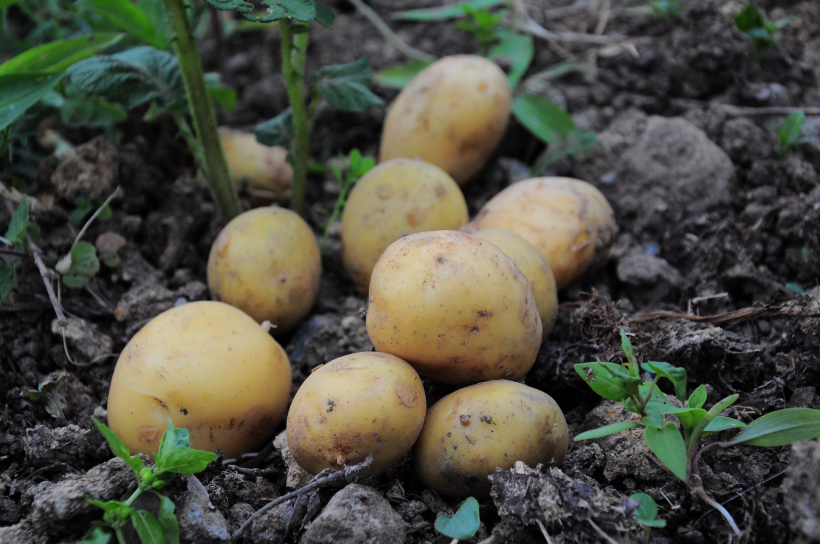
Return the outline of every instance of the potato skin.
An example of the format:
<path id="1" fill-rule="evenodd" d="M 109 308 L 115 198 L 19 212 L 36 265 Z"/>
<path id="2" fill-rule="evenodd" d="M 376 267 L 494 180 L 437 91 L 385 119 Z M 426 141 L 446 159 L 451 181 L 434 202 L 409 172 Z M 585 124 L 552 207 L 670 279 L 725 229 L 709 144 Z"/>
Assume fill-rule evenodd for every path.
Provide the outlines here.
<path id="1" fill-rule="evenodd" d="M 170 309 L 153 319 L 129 341 L 119 358 L 111 382 L 108 404 L 108 424 L 133 454 L 156 452 L 166 427 L 166 418 L 170 417 L 176 427 L 189 429 L 192 448 L 213 451 L 219 449 L 227 459 L 258 448 L 268 440 L 285 414 L 291 391 L 291 368 L 285 351 L 251 318 L 232 306 L 218 302 L 204 301 L 190 303 Z"/>
<path id="2" fill-rule="evenodd" d="M 254 134 L 239 132 L 226 127 L 219 127 L 219 135 L 231 175 L 236 185 L 247 182 L 248 192 L 252 195 L 255 204 L 285 203 L 290 199 L 293 173 L 291 165 L 287 161 L 288 150 L 281 146 L 268 147 L 257 142 Z"/>
<path id="3" fill-rule="evenodd" d="M 483 228 L 499 228 L 518 234 L 536 247 L 547 260 L 553 272 L 559 290 L 581 276 L 593 261 L 596 255 L 611 244 L 618 230 L 612 209 L 604 196 L 591 184 L 573 178 L 551 177 L 540 177 L 514 183 L 492 198 L 463 230 L 470 232 Z"/>
<path id="4" fill-rule="evenodd" d="M 504 380 L 497 380 L 478 384 L 458 390 L 443 398 L 430 408 L 424 426 L 413 451 L 413 463 L 417 474 L 424 485 L 447 497 L 462 498 L 473 496 L 480 500 L 488 498 L 491 484 L 487 477 L 495 472 L 496 468 L 509 469 L 519 460 L 534 468 L 538 463 L 561 465 L 566 454 L 568 443 L 568 433 L 565 418 L 558 404 L 547 394 L 522 384 Z"/>
<path id="5" fill-rule="evenodd" d="M 351 192 L 344 210 L 341 233 L 343 261 L 350 276 L 362 292 L 367 292 L 373 268 L 380 255 L 391 243 L 405 235 L 421 232 L 439 230 L 457 230 L 468 222 L 467 205 L 459 187 L 448 174 L 436 166 L 417 159 L 397 158 L 379 164 L 358 181 Z"/>
<path id="6" fill-rule="evenodd" d="M 426 412 L 426 399 L 420 377 L 412 367 L 397 357 L 382 353 L 369 352 L 347 355 L 316 368 L 299 389 L 293 400 L 287 419 L 288 444 L 299 465 L 314 475 L 327 468 L 340 469 L 344 464 L 353 465 L 364 461 L 368 453 L 374 453 L 373 465 L 362 475 L 369 477 L 382 474 L 397 462 L 411 449 L 421 430 Z"/>
<path id="7" fill-rule="evenodd" d="M 488 228 L 476 231 L 473 235 L 486 240 L 494 244 L 513 260 L 528 280 L 541 318 L 544 338 L 553 330 L 558 307 L 556 282 L 548 262 L 531 243 L 516 234 L 500 229 Z"/>
<path id="8" fill-rule="evenodd" d="M 207 270 L 208 284 L 212 298 L 235 306 L 261 323 L 266 320 L 277 326 L 272 332 L 277 335 L 290 330 L 309 312 L 318 294 L 321 271 L 320 255 L 314 234 L 302 218 L 292 211 L 277 207 L 256 208 L 240 215 L 227 224 L 216 238 L 210 252 Z"/>
<path id="9" fill-rule="evenodd" d="M 465 233 L 450 231 L 435 231 L 407 236 L 389 245 L 375 266 L 370 286 L 366 325 L 371 340 L 378 351 L 395 355 L 410 363 L 420 374 L 446 383 L 465 385 L 498 378 L 521 379 L 533 364 L 542 340 L 542 325 L 528 281 L 512 260 L 493 244 Z"/>
<path id="10" fill-rule="evenodd" d="M 469 55 L 456 55 L 443 58 L 421 71 L 400 93 L 388 111 L 382 135 L 380 157 L 381 162 L 400 157 L 418 157 L 445 170 L 461 186 L 485 164 L 505 131 L 510 115 L 512 96 L 507 77 L 495 63 L 481 57 Z"/>

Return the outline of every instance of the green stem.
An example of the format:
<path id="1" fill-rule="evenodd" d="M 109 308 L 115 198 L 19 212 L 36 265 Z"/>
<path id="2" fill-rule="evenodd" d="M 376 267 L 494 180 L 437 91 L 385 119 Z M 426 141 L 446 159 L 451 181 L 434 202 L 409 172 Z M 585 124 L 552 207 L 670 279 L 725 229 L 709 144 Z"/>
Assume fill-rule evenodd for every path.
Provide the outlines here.
<path id="1" fill-rule="evenodd" d="M 716 501 L 700 486 L 696 486 L 692 492 L 693 496 L 708 504 L 723 515 L 724 518 L 730 526 L 736 537 L 742 533 L 741 532 L 732 516 L 721 504 Z"/>
<path id="2" fill-rule="evenodd" d="M 214 202 L 225 220 L 229 220 L 243 212 L 230 174 L 218 134 L 216 119 L 207 90 L 197 45 L 182 0 L 163 0 L 169 22 L 175 36 L 174 45 L 183 77 L 194 126 L 199 142 L 201 166 L 208 181 Z M 198 150 L 192 149 L 196 157 Z"/>
<path id="3" fill-rule="evenodd" d="M 282 72 L 285 79 L 293 114 L 294 130 L 295 134 L 291 149 L 291 160 L 293 172 L 291 208 L 301 216 L 304 212 L 304 206 L 311 119 L 305 101 L 304 74 L 304 66 L 309 33 L 305 32 L 293 34 L 289 26 L 288 20 L 283 18 L 280 23 L 282 46 Z"/>
<path id="4" fill-rule="evenodd" d="M 122 504 L 125 506 L 130 507 L 137 498 L 142 494 L 143 490 L 139 487 L 138 487 L 131 496 L 131 497 Z"/>
<path id="5" fill-rule="evenodd" d="M 119 544 L 128 544 L 120 527 L 115 530 L 116 537 L 117 535 L 117 540 Z"/>

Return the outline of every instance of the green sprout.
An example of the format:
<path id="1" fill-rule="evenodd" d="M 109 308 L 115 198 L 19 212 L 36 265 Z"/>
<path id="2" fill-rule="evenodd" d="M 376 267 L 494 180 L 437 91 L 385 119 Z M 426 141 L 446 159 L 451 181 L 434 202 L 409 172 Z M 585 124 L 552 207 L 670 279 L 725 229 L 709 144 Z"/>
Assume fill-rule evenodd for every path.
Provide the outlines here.
<path id="1" fill-rule="evenodd" d="M 622 348 L 628 360 L 623 364 L 597 361 L 575 365 L 576 371 L 595 392 L 604 398 L 622 403 L 625 410 L 640 415 L 640 421 L 625 421 L 582 433 L 575 437 L 576 441 L 603 437 L 629 429 L 642 428 L 647 446 L 664 466 L 683 482 L 692 496 L 707 503 L 722 514 L 736 535 L 741 533 L 730 513 L 704 490 L 698 467 L 699 461 L 704 452 L 716 446 L 724 448 L 738 445 L 771 446 L 783 446 L 820 436 L 820 411 L 806 408 L 792 408 L 771 412 L 748 424 L 719 415 L 738 400 L 739 395 L 735 394 L 719 401 L 707 411 L 704 407 L 707 397 L 706 389 L 702 384 L 686 397 L 687 371 L 664 362 L 647 362 L 639 365 L 632 345 L 624 330 L 621 330 Z M 743 430 L 725 440 L 715 440 L 701 447 L 701 440 L 710 435 L 734 429 Z M 657 383 L 663 377 L 672 383 L 679 406 L 658 388 Z M 680 428 L 675 423 L 663 421 L 665 415 L 677 417 Z M 645 383 L 640 376 L 641 370 L 654 377 Z"/>
<path id="2" fill-rule="evenodd" d="M 775 31 L 790 24 L 791 20 L 787 18 L 772 22 L 767 20 L 761 10 L 756 5 L 749 3 L 734 18 L 734 23 L 737 28 L 751 37 L 753 45 L 756 50 L 777 47 L 778 43 L 775 39 L 773 35 Z"/>
<path id="3" fill-rule="evenodd" d="M 492 13 L 488 8 L 476 9 L 468 5 L 461 5 L 467 20 L 457 21 L 454 26 L 472 35 L 478 40 L 480 53 L 486 55 L 490 46 L 500 40 L 498 33 L 499 29 L 503 28 L 504 16 L 504 12 Z"/>
<path id="4" fill-rule="evenodd" d="M 479 508 L 479 503 L 475 498 L 469 497 L 461 504 L 453 516 L 449 516 L 445 514 L 440 514 L 436 519 L 434 527 L 437 532 L 445 536 L 453 539 L 452 544 L 460 540 L 467 540 L 473 537 L 480 527 Z"/>
<path id="5" fill-rule="evenodd" d="M 340 184 L 340 188 L 338 197 L 333 209 L 329 214 L 324 210 L 321 211 L 329 217 L 323 228 L 323 237 L 320 246 L 322 252 L 326 251 L 329 227 L 341 216 L 347 201 L 347 197 L 354 184 L 375 166 L 375 159 L 372 157 L 363 157 L 358 149 L 353 149 L 346 160 L 347 166 L 344 173 L 335 165 L 331 165 L 332 172 Z"/>
<path id="6" fill-rule="evenodd" d="M 661 519 L 657 519 L 658 509 L 656 502 L 650 495 L 643 493 L 635 493 L 628 498 L 631 500 L 638 501 L 639 505 L 632 513 L 640 524 L 646 527 L 646 543 L 650 543 L 650 538 L 651 528 L 662 528 L 666 526 L 666 521 Z"/>
<path id="7" fill-rule="evenodd" d="M 786 118 L 782 127 L 777 128 L 780 141 L 780 146 L 779 151 L 780 155 L 784 155 L 786 151 L 795 145 L 806 142 L 807 138 L 800 138 L 800 134 L 805 120 L 805 115 L 803 111 L 795 111 Z"/>

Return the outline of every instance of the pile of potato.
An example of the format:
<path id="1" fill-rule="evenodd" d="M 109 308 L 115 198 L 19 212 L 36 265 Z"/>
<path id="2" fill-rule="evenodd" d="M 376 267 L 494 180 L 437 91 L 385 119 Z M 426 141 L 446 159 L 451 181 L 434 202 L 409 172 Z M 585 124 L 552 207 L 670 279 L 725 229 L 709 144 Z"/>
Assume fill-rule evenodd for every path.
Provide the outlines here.
<path id="1" fill-rule="evenodd" d="M 567 178 L 535 178 L 513 184 L 491 199 L 470 223 L 461 186 L 483 166 L 504 134 L 512 102 L 506 75 L 493 63 L 480 57 L 456 56 L 443 59 L 421 72 L 399 95 L 386 117 L 379 164 L 357 183 L 349 196 L 341 227 L 343 263 L 357 289 L 368 293 L 367 331 L 377 351 L 347 355 L 316 368 L 296 393 L 287 415 L 288 444 L 298 464 L 312 473 L 362 462 L 370 452 L 375 459 L 366 476 L 381 475 L 413 449 L 413 463 L 421 482 L 447 497 L 489 497 L 489 475 L 521 460 L 528 464 L 561 463 L 567 450 L 567 426 L 560 408 L 549 395 L 520 383 L 532 367 L 543 339 L 553 329 L 557 308 L 557 291 L 580 277 L 617 232 L 612 209 L 598 190 L 583 181 Z M 270 335 L 290 330 L 308 313 L 318 294 L 322 262 L 313 232 L 299 216 L 281 208 L 259 208 L 241 215 L 229 223 L 214 241 L 208 264 L 208 282 L 214 302 L 189 303 L 160 315 L 131 340 L 118 361 L 109 396 L 109 424 L 133 451 L 154 452 L 166 418 L 191 430 L 192 446 L 234 456 L 266 441 L 284 416 L 291 389 L 291 374 L 286 354 Z M 428 408 L 422 377 L 461 387 Z"/>

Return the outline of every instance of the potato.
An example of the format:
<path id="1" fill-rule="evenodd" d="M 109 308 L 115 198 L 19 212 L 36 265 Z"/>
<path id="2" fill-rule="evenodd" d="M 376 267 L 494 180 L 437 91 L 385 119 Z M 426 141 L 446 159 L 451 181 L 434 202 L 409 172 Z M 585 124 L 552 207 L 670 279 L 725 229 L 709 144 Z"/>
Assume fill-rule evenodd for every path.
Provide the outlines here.
<path id="1" fill-rule="evenodd" d="M 318 295 L 321 271 L 321 261 L 318 245 L 311 229 L 299 215 L 289 210 L 276 207 L 266 207 L 245 212 L 228 223 L 216 238 L 210 252 L 207 270 L 208 284 L 212 298 L 235 306 L 260 322 L 267 320 L 277 327 L 273 332 L 277 335 L 290 330 L 308 313 Z"/>
<path id="2" fill-rule="evenodd" d="M 355 185 L 347 201 L 342 221 L 341 233 L 344 263 L 351 278 L 363 292 L 367 291 L 373 267 L 381 254 L 391 243 L 405 235 L 420 232 L 438 230 L 457 230 L 468 222 L 467 205 L 459 187 L 446 172 L 435 166 L 417 159 L 397 158 L 380 164 L 374 168 Z"/>
<path id="3" fill-rule="evenodd" d="M 363 473 L 367 477 L 382 474 L 398 461 L 409 451 L 416 440 L 423 425 L 426 411 L 426 399 L 421 380 L 415 370 L 403 360 L 389 354 L 368 352 L 348 355 L 334 360 L 315 369 L 299 389 L 293 400 L 287 419 L 288 444 L 297 462 L 310 473 L 316 474 L 327 468 L 338 469 L 346 464 L 354 465 L 364 461 L 368 453 L 374 454 L 373 465 Z"/>
<path id="4" fill-rule="evenodd" d="M 119 358 L 112 377 L 108 400 L 108 424 L 133 453 L 156 452 L 162 435 L 166 429 L 166 418 L 170 418 L 175 427 L 189 429 L 192 448 L 211 451 L 220 450 L 227 459 L 258 448 L 269 439 L 285 413 L 291 392 L 291 368 L 285 351 L 251 318 L 237 309 L 219 302 L 204 301 L 185 304 L 168 310 L 152 320 L 129 341 Z"/>
<path id="5" fill-rule="evenodd" d="M 484 228 L 499 228 L 518 234 L 536 247 L 547 260 L 555 277 L 557 288 L 561 289 L 582 275 L 593 261 L 595 256 L 611 244 L 618 230 L 612 209 L 603 195 L 593 186 L 577 179 L 557 177 L 542 177 L 517 182 L 506 188 L 485 204 L 474 220 L 462 230 L 469 232 Z"/>
<path id="6" fill-rule="evenodd" d="M 254 198 L 254 202 L 261 205 L 273 202 L 284 203 L 290 199 L 293 173 L 291 165 L 287 161 L 288 150 L 281 146 L 269 147 L 258 143 L 254 134 L 239 132 L 226 127 L 219 127 L 219 134 L 231 176 L 237 185 L 246 182 L 248 191 Z"/>
<path id="7" fill-rule="evenodd" d="M 484 239 L 494 244 L 512 259 L 528 280 L 540 315 L 543 329 L 543 336 L 546 337 L 552 331 L 557 313 L 558 303 L 555 279 L 549 264 L 533 245 L 521 237 L 508 231 L 500 229 L 489 228 L 476 231 L 473 236 Z"/>
<path id="8" fill-rule="evenodd" d="M 533 364 L 542 340 L 542 325 L 529 282 L 512 260 L 493 244 L 465 233 L 450 231 L 435 231 L 407 236 L 391 244 L 381 256 L 374 269 L 370 286 L 366 325 L 371 340 L 378 351 L 395 355 L 410 363 L 420 374 L 446 383 L 465 385 L 498 378 L 521 379 Z"/>
<path id="9" fill-rule="evenodd" d="M 417 474 L 424 485 L 447 497 L 460 498 L 473 496 L 480 500 L 488 498 L 491 484 L 487 477 L 495 472 L 496 468 L 509 469 L 519 460 L 534 468 L 538 463 L 561 465 L 567 450 L 568 434 L 565 418 L 558 404 L 547 394 L 522 384 L 504 380 L 497 380 L 478 384 L 458 390 L 443 398 L 430 408 L 424 426 L 413 451 L 413 462 Z"/>
<path id="10" fill-rule="evenodd" d="M 509 83 L 503 71 L 493 62 L 481 57 L 468 55 L 456 55 L 443 58 L 423 70 L 403 89 L 389 109 L 382 134 L 380 157 L 381 162 L 400 157 L 419 158 L 442 168 L 461 186 L 484 165 L 504 133 L 510 116 L 512 97 Z"/>

